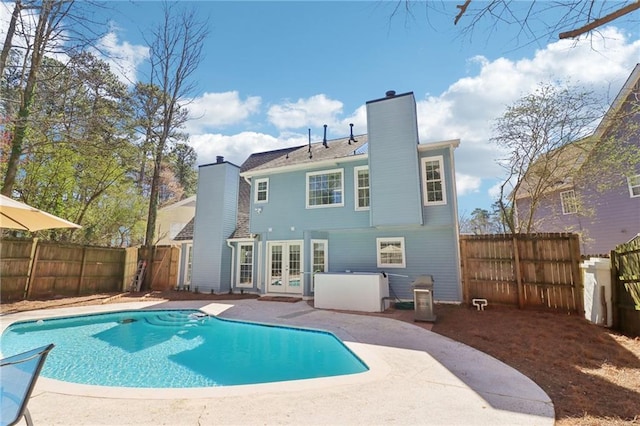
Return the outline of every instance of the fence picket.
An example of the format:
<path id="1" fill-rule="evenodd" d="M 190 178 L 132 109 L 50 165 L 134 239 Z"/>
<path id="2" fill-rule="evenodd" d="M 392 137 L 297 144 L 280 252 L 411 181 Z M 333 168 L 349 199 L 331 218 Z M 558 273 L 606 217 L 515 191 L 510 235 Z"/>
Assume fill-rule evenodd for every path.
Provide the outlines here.
<path id="1" fill-rule="evenodd" d="M 579 269 L 580 257 L 578 235 L 564 233 L 554 234 L 495 235 L 485 235 L 461 236 L 460 242 L 463 273 L 463 292 L 467 303 L 473 298 L 485 298 L 491 303 L 515 305 L 524 308 L 530 307 L 578 312 L 582 311 L 582 276 Z"/>

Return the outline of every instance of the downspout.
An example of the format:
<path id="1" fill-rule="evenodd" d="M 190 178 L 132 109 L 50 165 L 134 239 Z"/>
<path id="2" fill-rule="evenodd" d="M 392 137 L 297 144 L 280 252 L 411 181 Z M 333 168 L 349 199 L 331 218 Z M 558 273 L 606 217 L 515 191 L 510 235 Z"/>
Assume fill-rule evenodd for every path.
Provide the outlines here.
<path id="1" fill-rule="evenodd" d="M 235 247 L 228 239 L 226 242 L 228 247 L 231 249 L 232 256 L 231 257 L 231 279 L 230 288 L 232 291 L 235 286 L 235 260 L 236 262 L 235 253 Z"/>

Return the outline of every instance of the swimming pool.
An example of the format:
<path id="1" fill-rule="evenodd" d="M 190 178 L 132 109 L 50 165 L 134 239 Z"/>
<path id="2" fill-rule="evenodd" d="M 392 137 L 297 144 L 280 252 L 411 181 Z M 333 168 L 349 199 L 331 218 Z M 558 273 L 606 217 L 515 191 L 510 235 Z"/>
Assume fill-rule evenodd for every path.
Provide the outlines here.
<path id="1" fill-rule="evenodd" d="M 197 310 L 139 310 L 13 323 L 2 335 L 1 346 L 3 357 L 49 343 L 57 344 L 47 360 L 41 376 L 69 382 L 102 386 L 149 388 L 185 388 L 242 385 L 335 376 L 365 372 L 369 368 L 332 333 L 322 331 L 244 322 L 222 319 L 207 315 Z"/>

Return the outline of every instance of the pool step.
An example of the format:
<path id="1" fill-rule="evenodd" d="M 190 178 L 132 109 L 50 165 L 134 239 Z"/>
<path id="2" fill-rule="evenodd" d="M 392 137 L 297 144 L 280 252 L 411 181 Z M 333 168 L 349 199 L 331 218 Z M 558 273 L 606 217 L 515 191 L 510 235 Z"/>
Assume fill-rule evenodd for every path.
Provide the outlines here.
<path id="1" fill-rule="evenodd" d="M 174 327 L 179 327 L 197 325 L 199 324 L 208 317 L 206 314 L 198 313 L 171 312 L 151 317 L 145 319 L 149 324 L 157 326 Z"/>

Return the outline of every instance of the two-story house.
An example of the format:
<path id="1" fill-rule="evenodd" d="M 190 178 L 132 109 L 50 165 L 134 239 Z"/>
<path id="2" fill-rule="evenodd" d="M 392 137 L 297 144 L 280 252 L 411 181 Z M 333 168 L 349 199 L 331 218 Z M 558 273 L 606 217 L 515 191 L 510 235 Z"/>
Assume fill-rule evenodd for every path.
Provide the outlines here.
<path id="1" fill-rule="evenodd" d="M 427 144 L 419 144 L 415 97 L 413 93 L 397 94 L 391 91 L 384 98 L 367 102 L 367 133 L 328 141 L 321 141 L 302 146 L 254 154 L 240 167 L 219 158 L 216 163 L 200 166 L 199 173 L 196 214 L 193 225 L 193 247 L 191 281 L 192 290 L 217 293 L 246 291 L 264 294 L 312 297 L 314 293 L 314 274 L 318 272 L 384 272 L 388 275 L 391 295 L 400 299 L 413 299 L 412 282 L 420 275 L 432 275 L 434 279 L 434 299 L 442 301 L 460 302 L 462 297 L 461 290 L 454 160 L 454 150 L 459 144 L 458 139 Z"/>
<path id="2" fill-rule="evenodd" d="M 627 242 L 640 233 L 640 164 L 637 160 L 640 152 L 640 63 L 635 68 L 592 135 L 586 138 L 568 144 L 548 154 L 554 165 L 551 178 L 545 178 L 552 184 L 537 201 L 537 206 L 532 210 L 528 188 L 536 185 L 536 167 L 544 168 L 534 163 L 524 176 L 522 188 L 514 195 L 518 219 L 527 220 L 531 217 L 535 232 L 567 232 L 578 233 L 581 237 L 581 250 L 584 255 L 607 254 L 619 244 Z"/>

